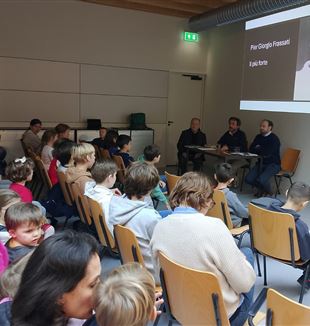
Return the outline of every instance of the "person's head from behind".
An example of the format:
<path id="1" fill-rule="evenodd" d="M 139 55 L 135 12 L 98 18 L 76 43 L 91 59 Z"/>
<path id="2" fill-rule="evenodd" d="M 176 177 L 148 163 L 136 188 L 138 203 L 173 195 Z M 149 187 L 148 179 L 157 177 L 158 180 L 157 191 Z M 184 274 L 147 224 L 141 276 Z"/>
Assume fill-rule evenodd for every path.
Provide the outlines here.
<path id="1" fill-rule="evenodd" d="M 265 119 L 261 121 L 260 126 L 260 133 L 263 135 L 265 135 L 272 131 L 273 127 L 273 122 L 270 120 Z"/>
<path id="2" fill-rule="evenodd" d="M 105 139 L 107 132 L 107 128 L 103 127 L 102 126 L 99 130 L 99 139 L 100 137 L 103 141 Z"/>
<path id="3" fill-rule="evenodd" d="M 151 165 L 144 162 L 133 162 L 130 166 L 126 171 L 125 175 L 124 188 L 125 193 L 129 199 L 134 199 L 141 200 L 147 195 L 158 185 L 160 178 L 157 170 L 154 165 Z"/>
<path id="4" fill-rule="evenodd" d="M 109 129 L 105 137 L 105 141 L 107 149 L 111 148 L 112 147 L 116 147 L 116 143 L 119 135 L 117 134 L 119 133 L 115 130 L 111 129 L 110 131 Z"/>
<path id="5" fill-rule="evenodd" d="M 198 172 L 188 172 L 183 174 L 177 182 L 169 197 L 170 201 L 171 207 L 174 208 L 181 206 L 190 207 L 205 215 L 214 203 L 212 198 L 213 194 L 213 190 L 211 186 L 208 178 L 205 174 Z"/>
<path id="6" fill-rule="evenodd" d="M 95 161 L 95 150 L 94 146 L 88 143 L 80 143 L 82 144 L 77 144 L 72 148 L 71 153 L 71 160 L 74 162 L 75 166 L 84 165 L 86 165 L 87 168 L 91 168 L 93 165 Z"/>
<path id="7" fill-rule="evenodd" d="M 30 121 L 30 125 L 29 127 L 31 131 L 35 134 L 37 134 L 41 131 L 42 127 L 42 121 L 36 118 Z"/>
<path id="8" fill-rule="evenodd" d="M 287 197 L 287 203 L 290 203 L 294 210 L 299 211 L 306 207 L 310 200 L 310 186 L 302 182 L 294 182 L 287 191 L 286 195 Z"/>
<path id="9" fill-rule="evenodd" d="M 58 136 L 57 135 L 57 131 L 56 133 L 55 129 L 47 129 L 43 134 L 41 139 L 42 143 L 43 146 L 48 145 L 52 147 L 56 141 Z"/>
<path id="10" fill-rule="evenodd" d="M 71 157 L 71 151 L 74 145 L 76 145 L 76 143 L 70 140 L 64 139 L 59 139 L 56 144 L 53 153 L 53 157 L 54 157 L 59 161 L 61 165 L 65 167 L 66 166 L 69 164 Z"/>
<path id="11" fill-rule="evenodd" d="M 91 317 L 94 306 L 94 299 L 93 301 L 94 290 L 99 281 L 101 270 L 100 260 L 98 254 L 98 246 L 96 240 L 90 235 L 86 233 L 79 233 L 69 230 L 64 232 L 59 232 L 45 240 L 38 246 L 31 256 L 22 276 L 21 283 L 12 306 L 12 321 L 14 325 L 54 325 L 56 320 L 60 318 L 73 318 L 86 319 Z"/>
<path id="12" fill-rule="evenodd" d="M 235 175 L 232 166 L 228 163 L 221 163 L 216 165 L 215 166 L 215 172 L 214 177 L 217 182 L 223 184 L 227 186 L 233 182 Z"/>
<path id="13" fill-rule="evenodd" d="M 32 252 L 29 252 L 29 253 L 22 257 L 12 262 L 9 266 L 3 273 L 0 278 L 0 299 L 5 298 L 7 297 L 12 299 L 14 298 L 19 286 L 21 278 L 21 276 L 26 265 L 32 254 Z"/>
<path id="14" fill-rule="evenodd" d="M 229 130 L 231 133 L 235 133 L 240 128 L 241 124 L 241 120 L 239 118 L 235 117 L 230 117 L 228 121 L 229 126 Z"/>
<path id="15" fill-rule="evenodd" d="M 66 138 L 64 139 L 69 139 L 70 135 L 70 126 L 66 124 L 61 123 L 59 124 L 55 127 L 56 133 L 57 131 L 58 137 L 59 139 Z"/>
<path id="16" fill-rule="evenodd" d="M 118 139 L 117 140 L 117 145 L 120 149 L 121 151 L 126 152 L 130 152 L 131 148 L 131 137 L 127 135 L 119 135 Z"/>
<path id="17" fill-rule="evenodd" d="M 23 246 L 37 246 L 42 234 L 41 227 L 45 220 L 39 207 L 31 203 L 26 203 L 20 202 L 15 204 L 14 204 L 7 209 L 4 217 L 6 228 L 10 235 L 12 240 L 17 244 Z"/>
<path id="18" fill-rule="evenodd" d="M 21 199 L 19 195 L 15 192 L 9 189 L 1 189 L 0 192 L 0 210 L 1 208 L 0 217 L 0 224 L 3 225 L 5 224 L 4 220 L 4 216 L 7 209 L 12 205 L 21 201 Z"/>
<path id="19" fill-rule="evenodd" d="M 118 169 L 116 164 L 113 160 L 109 159 L 100 159 L 96 161 L 91 170 L 92 177 L 96 183 L 97 184 L 103 185 L 108 188 L 112 188 L 115 183 L 116 179 L 116 174 Z"/>
<path id="20" fill-rule="evenodd" d="M 29 158 L 23 157 L 22 158 L 18 158 L 8 164 L 6 168 L 6 175 L 8 179 L 14 183 L 21 183 L 32 180 L 34 165 L 33 161 Z"/>
<path id="21" fill-rule="evenodd" d="M 157 164 L 160 160 L 160 149 L 157 145 L 153 144 L 154 145 L 149 145 L 144 148 L 144 153 L 143 151 L 145 161 L 146 161 L 149 163 Z"/>
<path id="22" fill-rule="evenodd" d="M 121 325 L 134 326 L 146 326 L 149 320 L 155 320 L 156 316 L 155 297 L 155 284 L 154 279 L 148 271 L 138 263 L 134 263 L 124 265 L 114 270 L 109 277 L 99 284 L 96 290 L 95 309 L 97 322 L 99 326 L 117 326 Z"/>
<path id="23" fill-rule="evenodd" d="M 200 119 L 198 118 L 192 118 L 191 121 L 190 127 L 193 133 L 197 133 L 200 129 Z"/>

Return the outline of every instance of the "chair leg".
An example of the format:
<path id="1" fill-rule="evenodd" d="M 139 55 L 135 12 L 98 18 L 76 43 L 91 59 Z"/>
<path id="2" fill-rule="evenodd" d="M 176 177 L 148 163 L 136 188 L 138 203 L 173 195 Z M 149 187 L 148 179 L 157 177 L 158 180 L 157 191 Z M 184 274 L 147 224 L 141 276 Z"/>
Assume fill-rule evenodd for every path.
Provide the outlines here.
<path id="1" fill-rule="evenodd" d="M 301 290 L 300 292 L 299 303 L 302 303 L 305 290 L 306 281 L 307 283 L 308 281 L 310 268 L 310 264 L 308 264 L 306 269 L 304 278 Z"/>
<path id="2" fill-rule="evenodd" d="M 281 178 L 280 176 L 279 182 L 278 184 L 277 177 L 275 174 L 274 178 L 276 186 L 276 191 L 275 196 L 276 198 L 279 193 L 280 195 L 280 188 L 279 190 L 280 184 L 280 182 Z"/>
<path id="3" fill-rule="evenodd" d="M 242 192 L 243 188 L 244 181 L 245 175 L 245 168 L 241 169 L 244 170 L 242 172 L 242 176 L 240 186 L 240 192 Z"/>
<path id="4" fill-rule="evenodd" d="M 262 276 L 260 266 L 259 255 L 256 251 L 256 257 L 258 272 L 258 276 L 261 277 Z"/>
<path id="5" fill-rule="evenodd" d="M 266 260 L 266 256 L 263 256 L 264 271 L 264 286 L 267 286 L 267 275 Z"/>
<path id="6" fill-rule="evenodd" d="M 289 179 L 291 187 L 293 183 L 291 177 L 290 176 L 288 177 Z"/>

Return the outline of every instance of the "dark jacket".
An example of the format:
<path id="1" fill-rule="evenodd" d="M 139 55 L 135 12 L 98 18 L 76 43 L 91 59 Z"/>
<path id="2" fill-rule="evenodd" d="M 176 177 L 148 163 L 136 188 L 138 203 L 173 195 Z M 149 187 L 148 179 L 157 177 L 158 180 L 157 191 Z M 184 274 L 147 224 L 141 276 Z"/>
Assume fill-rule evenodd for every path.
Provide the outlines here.
<path id="1" fill-rule="evenodd" d="M 11 309 L 12 301 L 6 301 L 8 302 L 1 303 L 0 306 L 0 325 L 3 326 L 10 326 L 11 324 Z"/>
<path id="2" fill-rule="evenodd" d="M 94 314 L 92 317 L 85 322 L 82 326 L 98 326 L 96 319 L 96 317 Z"/>
<path id="3" fill-rule="evenodd" d="M 233 134 L 232 134 L 228 131 L 219 139 L 218 144 L 220 144 L 222 146 L 227 145 L 230 151 L 234 151 L 235 147 L 239 147 L 241 152 L 246 152 L 247 150 L 247 143 L 246 136 L 244 132 L 240 130 L 238 130 Z"/>
<path id="4" fill-rule="evenodd" d="M 184 146 L 188 145 L 192 145 L 203 146 L 207 144 L 206 135 L 202 132 L 200 130 L 196 133 L 193 133 L 191 129 L 190 128 L 186 130 L 183 130 L 178 141 L 177 146 L 179 152 L 184 152 L 185 150 Z"/>
<path id="5" fill-rule="evenodd" d="M 280 157 L 280 142 L 278 137 L 273 133 L 269 134 L 271 135 L 265 136 L 259 134 L 256 136 L 249 149 L 250 152 L 253 153 L 257 154 L 263 157 L 263 163 L 264 165 L 271 164 L 276 164 L 280 165 L 281 164 Z"/>

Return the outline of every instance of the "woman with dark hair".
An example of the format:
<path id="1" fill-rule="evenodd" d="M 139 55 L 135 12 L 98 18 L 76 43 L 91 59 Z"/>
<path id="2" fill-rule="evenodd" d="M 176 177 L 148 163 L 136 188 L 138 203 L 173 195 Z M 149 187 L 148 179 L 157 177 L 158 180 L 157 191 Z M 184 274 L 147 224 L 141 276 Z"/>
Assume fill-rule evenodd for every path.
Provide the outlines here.
<path id="1" fill-rule="evenodd" d="M 105 149 L 108 149 L 111 156 L 115 154 L 118 150 L 117 143 L 118 136 L 119 136 L 117 131 L 112 129 L 110 129 L 107 133 L 104 140 L 105 144 Z"/>
<path id="2" fill-rule="evenodd" d="M 100 278 L 101 269 L 100 260 L 98 254 L 98 246 L 96 240 L 91 236 L 85 233 L 79 233 L 72 231 L 65 231 L 54 235 L 42 242 L 32 255 L 23 273 L 20 286 L 12 305 L 12 326 L 41 326 L 46 325 L 51 326 L 66 325 L 69 318 L 87 319 L 92 316 L 93 308 L 93 295 L 94 289 Z"/>

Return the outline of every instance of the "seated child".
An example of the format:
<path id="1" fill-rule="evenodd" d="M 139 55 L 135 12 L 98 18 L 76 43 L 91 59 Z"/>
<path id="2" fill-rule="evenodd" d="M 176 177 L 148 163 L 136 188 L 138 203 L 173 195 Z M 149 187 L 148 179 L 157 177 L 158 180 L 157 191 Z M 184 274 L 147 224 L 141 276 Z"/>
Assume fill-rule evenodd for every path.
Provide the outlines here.
<path id="1" fill-rule="evenodd" d="M 106 221 L 108 221 L 109 207 L 111 199 L 114 194 L 121 195 L 120 191 L 116 187 L 115 189 L 111 189 L 115 183 L 116 179 L 117 166 L 113 160 L 107 159 L 102 159 L 97 161 L 91 169 L 91 173 L 92 177 L 95 182 L 87 182 L 85 185 L 85 195 L 90 198 L 96 201 L 101 205 Z"/>
<path id="2" fill-rule="evenodd" d="M 157 312 L 155 302 L 155 284 L 154 279 L 150 273 L 143 267 L 139 264 L 134 263 L 124 265 L 114 270 L 103 282 L 98 284 L 95 294 L 95 309 L 96 315 L 84 325 L 87 326 L 117 326 L 121 325 L 132 326 L 146 326 L 148 322 L 156 320 Z"/>
<path id="3" fill-rule="evenodd" d="M 11 308 L 12 302 L 18 289 L 21 280 L 21 276 L 26 265 L 32 253 L 31 252 L 26 255 L 12 263 L 4 272 L 1 276 L 0 281 L 0 326 L 11 326 Z"/>
<path id="4" fill-rule="evenodd" d="M 223 191 L 227 200 L 228 205 L 232 221 L 234 227 L 239 227 L 243 219 L 248 219 L 248 212 L 247 208 L 243 205 L 235 193 L 231 191 L 228 187 L 234 180 L 234 174 L 233 169 L 231 165 L 227 163 L 220 163 L 215 166 L 215 174 L 214 176 L 218 184 L 215 189 Z"/>
<path id="5" fill-rule="evenodd" d="M 42 215 L 41 211 L 38 207 L 31 203 L 16 203 L 8 208 L 5 214 L 5 220 L 6 228 L 10 234 L 11 238 L 6 244 L 7 250 L 8 250 L 9 260 L 10 263 L 23 256 L 34 249 L 39 243 L 41 239 L 43 233 L 41 228 L 43 223 L 45 222 L 45 218 Z"/>
<path id="6" fill-rule="evenodd" d="M 144 200 L 145 198 L 159 182 L 159 177 L 157 169 L 152 165 L 141 162 L 135 162 L 130 165 L 125 175 L 124 189 L 125 195 L 123 196 L 112 196 L 110 203 L 108 226 L 113 235 L 113 226 L 118 224 L 123 225 L 131 229 L 135 234 L 139 244 L 146 268 L 154 275 L 154 269 L 152 263 L 151 254 L 149 245 L 155 226 L 161 219 L 160 214 Z"/>
<path id="7" fill-rule="evenodd" d="M 12 205 L 21 201 L 20 196 L 15 192 L 9 189 L 1 189 L 0 192 L 0 210 L 1 208 L 0 215 L 0 241 L 4 244 L 9 240 L 10 236 L 6 229 L 5 224 L 4 218 L 6 210 Z"/>
<path id="8" fill-rule="evenodd" d="M 42 140 L 42 145 L 41 158 L 47 172 L 49 169 L 50 165 L 53 158 L 53 148 L 55 143 L 57 139 L 57 134 L 55 130 L 54 129 L 50 129 L 45 131 L 42 137 L 41 142 Z"/>
<path id="9" fill-rule="evenodd" d="M 66 124 L 60 123 L 55 128 L 56 133 L 57 131 L 57 135 L 58 139 L 69 139 L 70 135 L 70 126 Z"/>
<path id="10" fill-rule="evenodd" d="M 310 200 L 310 186 L 304 183 L 300 182 L 296 182 L 287 190 L 286 195 L 287 199 L 285 203 L 281 202 L 282 201 L 276 199 L 271 203 L 267 209 L 278 212 L 291 214 L 294 217 L 295 221 L 297 236 L 301 258 L 304 262 L 310 259 L 310 238 L 309 229 L 306 223 L 301 220 L 301 216 L 298 212 L 306 207 Z M 304 273 L 298 280 L 299 283 L 302 284 L 304 277 Z M 306 289 L 310 289 L 310 279 L 306 284 Z"/>
<path id="11" fill-rule="evenodd" d="M 78 186 L 82 194 L 84 194 L 86 182 L 92 181 L 91 172 L 90 174 L 89 170 L 95 162 L 95 150 L 93 145 L 87 143 L 78 144 L 73 147 L 71 153 L 71 166 L 67 169 L 66 174 L 67 182 L 71 183 L 75 182 Z"/>
<path id="12" fill-rule="evenodd" d="M 130 153 L 131 147 L 131 137 L 127 135 L 120 135 L 117 140 L 117 146 L 120 148 L 119 151 L 115 154 L 122 157 L 124 164 L 126 168 L 134 161 L 134 158 L 130 156 L 129 151 Z"/>
<path id="13" fill-rule="evenodd" d="M 146 163 L 155 165 L 156 164 L 160 161 L 160 151 L 158 146 L 156 145 L 148 145 L 150 146 L 146 146 L 144 150 L 144 154 L 138 158 L 139 161 L 146 162 Z M 168 210 L 170 210 L 171 209 L 167 198 L 164 194 L 166 190 L 166 178 L 164 175 L 160 175 L 160 179 L 159 184 L 155 187 L 151 193 L 151 197 L 163 203 Z"/>

